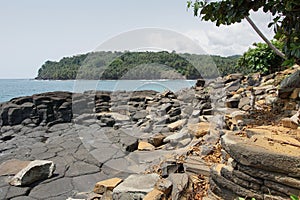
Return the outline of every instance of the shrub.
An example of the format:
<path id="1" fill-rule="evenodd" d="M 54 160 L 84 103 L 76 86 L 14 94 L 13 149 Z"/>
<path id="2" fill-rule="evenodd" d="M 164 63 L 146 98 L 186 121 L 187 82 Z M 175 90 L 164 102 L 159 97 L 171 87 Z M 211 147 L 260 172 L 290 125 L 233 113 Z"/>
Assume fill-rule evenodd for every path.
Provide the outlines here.
<path id="1" fill-rule="evenodd" d="M 255 48 L 249 48 L 249 50 L 243 54 L 243 55 L 238 61 L 238 68 L 245 74 L 254 73 L 259 72 L 263 74 L 268 74 L 273 73 L 279 70 L 281 70 L 281 66 L 284 60 L 273 52 L 273 50 L 269 48 L 267 44 L 263 43 L 256 43 L 254 44 Z M 283 44 L 277 40 L 273 40 L 272 42 L 278 49 L 282 50 L 283 46 Z"/>

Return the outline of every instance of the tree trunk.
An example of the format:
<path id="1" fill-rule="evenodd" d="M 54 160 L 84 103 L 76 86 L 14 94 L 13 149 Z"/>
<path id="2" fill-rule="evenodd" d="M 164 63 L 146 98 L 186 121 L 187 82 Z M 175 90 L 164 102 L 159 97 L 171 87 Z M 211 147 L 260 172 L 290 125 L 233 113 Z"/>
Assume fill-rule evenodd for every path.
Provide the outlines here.
<path id="1" fill-rule="evenodd" d="M 247 15 L 246 18 L 246 19 L 252 27 L 256 32 L 267 44 L 277 55 L 284 59 L 286 59 L 285 55 L 270 42 L 259 29 L 254 23 Z"/>

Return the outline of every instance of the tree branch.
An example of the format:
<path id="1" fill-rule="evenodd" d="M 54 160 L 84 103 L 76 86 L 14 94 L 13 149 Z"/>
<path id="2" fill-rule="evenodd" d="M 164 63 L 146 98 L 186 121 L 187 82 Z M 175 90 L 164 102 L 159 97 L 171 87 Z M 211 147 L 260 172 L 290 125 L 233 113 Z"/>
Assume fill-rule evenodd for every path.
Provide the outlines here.
<path id="1" fill-rule="evenodd" d="M 254 23 L 250 18 L 251 17 L 247 16 L 245 17 L 248 22 L 251 26 L 256 32 L 267 44 L 277 55 L 284 59 L 286 59 L 285 54 L 284 54 L 271 43 L 264 35 Z"/>

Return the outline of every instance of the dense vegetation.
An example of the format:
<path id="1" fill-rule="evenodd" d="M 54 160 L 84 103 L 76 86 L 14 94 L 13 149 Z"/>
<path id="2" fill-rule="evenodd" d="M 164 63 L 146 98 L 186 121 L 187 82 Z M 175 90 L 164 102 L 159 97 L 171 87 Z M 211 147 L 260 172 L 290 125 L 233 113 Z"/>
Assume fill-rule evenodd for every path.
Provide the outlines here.
<path id="1" fill-rule="evenodd" d="M 259 72 L 263 74 L 267 74 L 274 73 L 274 72 L 282 70 L 282 64 L 285 60 L 279 56 L 270 48 L 268 46 L 266 43 L 256 43 L 255 45 L 254 43 L 254 48 L 249 48 L 249 50 L 243 54 L 243 56 L 239 58 L 237 65 L 245 74 Z M 283 48 L 283 43 L 275 40 L 271 42 L 275 45 L 277 49 L 282 50 Z"/>
<path id="2" fill-rule="evenodd" d="M 176 79 L 180 78 L 195 79 L 202 77 L 207 78 L 211 78 L 236 72 L 236 63 L 239 56 L 225 57 L 204 55 L 188 54 L 178 54 L 174 52 L 170 53 L 165 51 L 160 52 L 96 52 L 70 57 L 66 57 L 57 62 L 53 61 L 46 61 L 39 70 L 38 73 L 37 79 L 56 79 L 60 80 L 73 79 L 145 79 Z"/>

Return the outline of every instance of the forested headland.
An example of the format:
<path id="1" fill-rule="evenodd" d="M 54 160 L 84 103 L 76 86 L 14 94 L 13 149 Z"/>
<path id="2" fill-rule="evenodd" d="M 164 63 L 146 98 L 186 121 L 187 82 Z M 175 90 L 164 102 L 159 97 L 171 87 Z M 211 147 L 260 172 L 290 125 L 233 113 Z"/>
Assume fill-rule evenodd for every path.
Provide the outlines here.
<path id="1" fill-rule="evenodd" d="M 240 56 L 223 57 L 214 55 L 202 55 L 183 53 L 185 54 L 179 54 L 175 52 L 169 52 L 165 51 L 157 52 L 102 52 L 93 52 L 85 54 L 62 58 L 60 61 L 46 61 L 39 70 L 36 79 L 53 80 L 83 79 L 98 80 L 138 79 L 178 79 L 182 78 L 191 79 L 197 79 L 202 77 L 207 78 L 212 78 L 232 73 L 239 71 L 236 65 L 237 61 Z"/>

